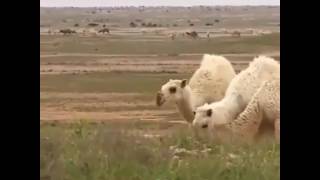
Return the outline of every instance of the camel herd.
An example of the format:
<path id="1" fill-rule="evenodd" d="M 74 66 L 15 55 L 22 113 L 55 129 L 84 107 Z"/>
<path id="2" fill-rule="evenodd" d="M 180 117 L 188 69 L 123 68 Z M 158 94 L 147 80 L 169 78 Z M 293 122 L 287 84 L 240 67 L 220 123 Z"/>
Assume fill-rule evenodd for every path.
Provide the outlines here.
<path id="1" fill-rule="evenodd" d="M 103 28 L 99 30 L 90 29 L 86 29 L 80 30 L 82 29 L 75 31 L 77 30 L 74 30 L 66 28 L 67 29 L 53 30 L 50 29 L 47 31 L 48 35 L 56 35 L 61 34 L 65 35 L 78 34 L 76 33 L 83 34 L 96 34 L 94 35 L 101 34 L 110 34 L 110 32 L 109 28 Z"/>
<path id="2" fill-rule="evenodd" d="M 47 31 L 48 35 L 56 35 L 60 34 L 65 35 L 79 34 L 88 35 L 92 35 L 105 34 L 110 35 L 110 29 L 105 27 L 103 28 L 98 30 L 92 29 L 73 30 L 71 29 L 65 28 L 67 29 L 53 30 L 50 29 Z M 200 37 L 198 32 L 194 31 L 188 31 L 184 32 L 171 32 L 167 34 L 170 39 L 173 40 L 174 40 L 179 36 L 192 39 L 199 39 Z M 226 34 L 230 34 L 233 37 L 241 37 L 241 32 L 239 31 L 234 31 L 230 33 L 229 32 Z M 207 33 L 206 31 L 204 38 L 209 39 L 212 37 L 213 32 L 208 31 Z M 142 29 L 142 34 L 146 34 L 147 33 L 143 30 Z"/>
<path id="3" fill-rule="evenodd" d="M 262 35 L 271 33 L 269 31 L 259 30 L 254 30 L 252 29 L 240 31 L 238 30 L 224 30 L 217 32 L 208 31 L 206 32 L 189 31 L 171 32 L 165 32 L 161 30 L 149 31 L 143 29 L 140 31 L 143 36 L 147 34 L 147 32 L 155 33 L 158 35 L 162 35 L 167 37 L 172 40 L 176 40 L 178 37 L 190 39 L 194 40 L 201 39 L 205 39 L 209 40 L 220 35 L 217 34 L 222 34 L 228 36 L 230 36 L 236 38 L 240 38 L 243 34 L 256 35 Z M 109 28 L 104 27 L 100 29 L 90 28 L 79 28 L 75 30 L 67 28 L 65 29 L 55 30 L 49 29 L 47 32 L 48 35 L 68 35 L 77 34 L 87 36 L 112 35 L 111 34 L 111 32 Z M 200 36 L 199 34 L 205 34 Z"/>
<path id="4" fill-rule="evenodd" d="M 182 38 L 183 37 L 186 37 L 192 39 L 196 39 L 200 38 L 199 34 L 195 31 L 193 31 L 187 32 L 189 31 L 181 33 Z M 239 31 L 234 31 L 230 33 L 232 37 L 241 37 L 241 32 Z M 173 33 L 169 33 L 169 36 L 171 40 L 175 40 L 176 38 L 176 37 L 180 34 L 175 32 Z M 212 36 L 210 35 L 214 33 L 213 32 L 209 32 L 209 31 L 205 33 L 205 37 L 206 39 L 210 39 Z"/>

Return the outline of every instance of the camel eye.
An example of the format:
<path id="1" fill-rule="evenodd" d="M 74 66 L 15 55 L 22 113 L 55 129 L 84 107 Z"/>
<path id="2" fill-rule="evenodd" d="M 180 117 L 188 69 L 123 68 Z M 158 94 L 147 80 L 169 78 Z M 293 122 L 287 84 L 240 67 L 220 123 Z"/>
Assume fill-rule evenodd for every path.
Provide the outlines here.
<path id="1" fill-rule="evenodd" d="M 176 87 L 170 87 L 169 90 L 170 93 L 175 93 L 176 91 Z"/>
<path id="2" fill-rule="evenodd" d="M 208 117 L 211 117 L 212 113 L 212 109 L 208 109 L 206 113 Z"/>
<path id="3" fill-rule="evenodd" d="M 194 111 L 193 110 L 193 114 L 196 115 L 196 112 Z"/>

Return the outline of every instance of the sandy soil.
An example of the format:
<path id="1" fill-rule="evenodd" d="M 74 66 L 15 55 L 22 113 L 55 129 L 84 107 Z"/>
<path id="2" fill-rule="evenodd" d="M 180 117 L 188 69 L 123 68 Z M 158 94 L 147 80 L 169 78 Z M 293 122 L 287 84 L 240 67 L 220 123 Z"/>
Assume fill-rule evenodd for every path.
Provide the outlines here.
<path id="1" fill-rule="evenodd" d="M 48 121 L 73 122 L 74 120 L 85 119 L 89 121 L 130 121 L 135 120 L 159 122 L 181 123 L 185 123 L 173 105 L 160 108 L 156 107 L 154 99 L 138 93 L 85 93 L 63 92 L 40 92 L 40 118 L 42 122 Z M 198 66 L 202 54 L 186 54 L 174 57 L 151 55 L 137 55 L 133 56 L 127 55 L 120 55 L 84 54 L 79 53 L 75 54 L 41 55 L 40 75 L 49 74 L 61 74 L 70 73 L 75 75 L 84 73 L 117 71 L 126 72 L 163 72 L 186 73 L 192 73 Z M 251 54 L 234 54 L 225 56 L 230 59 L 237 72 L 248 66 L 249 60 L 255 55 Z M 68 60 L 68 57 L 78 57 L 86 57 L 80 60 Z M 268 55 L 279 56 L 277 52 Z"/>
<path id="2" fill-rule="evenodd" d="M 183 54 L 178 57 L 180 58 L 173 59 L 169 57 L 164 56 L 160 57 L 156 55 L 115 55 L 93 54 L 78 54 L 67 54 L 45 55 L 41 55 L 40 58 L 42 59 L 40 69 L 40 74 L 62 74 L 69 73 L 73 74 L 93 72 L 110 72 L 114 71 L 133 72 L 165 72 L 186 73 L 190 73 L 194 71 L 199 65 L 199 61 L 194 59 L 200 59 L 203 54 Z M 247 66 L 249 61 L 256 54 L 224 54 L 225 57 L 234 59 L 231 61 L 237 71 Z M 54 62 L 50 61 L 50 58 L 56 58 L 58 57 L 64 58 L 69 57 L 86 57 L 89 59 L 94 57 L 98 57 L 98 60 L 78 61 L 64 61 Z M 279 56 L 280 54 L 276 52 L 271 53 L 266 53 L 266 55 L 273 56 Z M 236 61 L 237 57 L 242 59 L 245 58 L 248 60 L 237 60 Z"/>
<path id="3" fill-rule="evenodd" d="M 91 121 L 103 121 L 107 120 L 116 121 L 138 120 L 155 121 L 169 121 L 165 118 L 169 115 L 175 116 L 177 118 L 170 118 L 170 122 L 176 123 L 176 121 L 182 122 L 174 108 L 157 108 L 154 101 L 138 99 L 143 96 L 143 94 L 129 93 L 60 93 L 52 92 L 39 93 L 42 100 L 40 110 L 40 117 L 41 121 L 62 121 L 71 122 L 74 120 L 85 119 Z M 91 107 L 91 111 L 87 109 Z"/>

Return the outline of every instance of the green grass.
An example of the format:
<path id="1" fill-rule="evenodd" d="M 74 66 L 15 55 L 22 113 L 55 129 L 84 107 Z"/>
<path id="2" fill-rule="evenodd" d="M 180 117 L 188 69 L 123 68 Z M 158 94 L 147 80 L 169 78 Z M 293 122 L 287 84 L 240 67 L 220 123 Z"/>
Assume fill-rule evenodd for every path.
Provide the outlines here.
<path id="1" fill-rule="evenodd" d="M 204 139 L 199 139 L 192 135 L 192 132 L 185 127 L 179 128 L 173 126 L 172 132 L 166 136 L 161 138 L 147 139 L 137 135 L 128 134 L 131 130 L 140 129 L 147 130 L 160 128 L 160 126 L 148 126 L 132 122 L 125 125 L 121 123 L 109 124 L 100 124 L 90 125 L 84 121 L 70 125 L 42 125 L 40 132 L 41 136 L 40 143 L 40 175 L 41 179 L 48 179 L 55 180 L 59 179 L 74 180 L 100 179 L 117 180 L 158 180 L 192 180 L 196 179 L 203 180 L 215 179 L 246 180 L 275 180 L 279 179 L 279 146 L 269 142 L 262 143 L 255 146 L 235 145 L 226 145 L 209 142 Z M 169 147 L 174 145 L 190 150 L 203 149 L 204 144 L 213 150 L 206 156 L 188 156 L 182 157 L 182 161 L 179 166 L 172 164 L 173 155 Z M 230 158 L 230 153 L 238 156 L 234 159 Z"/>
<path id="2" fill-rule="evenodd" d="M 193 53 L 261 53 L 273 51 L 278 51 L 280 47 L 280 34 L 278 33 L 254 37 L 243 37 L 239 38 L 229 37 L 221 37 L 215 38 L 209 41 L 205 39 L 199 40 L 187 40 L 179 39 L 172 41 L 168 39 L 164 39 L 164 41 L 128 41 L 127 38 L 121 39 L 113 37 L 114 41 L 110 41 L 109 38 L 95 37 L 80 37 L 76 36 L 56 37 L 55 36 L 49 37 L 41 36 L 41 42 L 53 42 L 50 44 L 42 44 L 40 48 L 40 52 L 61 53 L 87 53 L 110 54 L 170 54 Z"/>
<path id="3" fill-rule="evenodd" d="M 92 92 L 96 93 L 103 92 L 111 92 L 128 93 L 132 92 L 137 93 L 146 93 L 153 94 L 158 91 L 162 84 L 168 81 L 170 78 L 173 79 L 189 78 L 191 76 L 187 74 L 178 74 L 156 73 L 131 73 L 127 72 L 123 73 L 119 72 L 103 72 L 99 73 L 93 73 L 77 75 L 68 74 L 58 75 L 42 75 L 40 78 L 40 91 L 43 92 L 47 91 L 48 92 Z"/>

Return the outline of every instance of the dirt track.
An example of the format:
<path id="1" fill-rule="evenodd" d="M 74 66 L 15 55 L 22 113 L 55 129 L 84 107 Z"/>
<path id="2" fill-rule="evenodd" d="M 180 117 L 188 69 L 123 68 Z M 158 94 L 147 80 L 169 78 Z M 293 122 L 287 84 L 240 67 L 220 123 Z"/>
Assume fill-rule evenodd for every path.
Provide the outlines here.
<path id="1" fill-rule="evenodd" d="M 161 72 L 184 73 L 189 73 L 194 71 L 198 66 L 200 62 L 198 59 L 201 59 L 202 54 L 182 54 L 176 57 L 172 57 L 155 55 L 123 55 L 89 54 L 83 54 L 77 53 L 73 54 L 68 54 L 44 55 L 40 55 L 41 60 L 42 58 L 40 69 L 40 74 L 62 74 L 69 73 L 76 74 L 80 73 L 97 72 L 110 72 L 114 71 L 131 72 Z M 229 57 L 237 72 L 238 71 L 248 65 L 248 61 L 257 54 L 223 54 L 227 59 Z M 68 57 L 84 57 L 88 60 L 74 61 L 68 61 Z M 279 57 L 281 55 L 276 52 L 264 54 L 266 55 Z M 52 58 L 58 59 L 56 58 L 67 59 L 63 61 L 51 61 Z M 90 58 L 96 58 L 93 60 Z"/>

